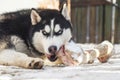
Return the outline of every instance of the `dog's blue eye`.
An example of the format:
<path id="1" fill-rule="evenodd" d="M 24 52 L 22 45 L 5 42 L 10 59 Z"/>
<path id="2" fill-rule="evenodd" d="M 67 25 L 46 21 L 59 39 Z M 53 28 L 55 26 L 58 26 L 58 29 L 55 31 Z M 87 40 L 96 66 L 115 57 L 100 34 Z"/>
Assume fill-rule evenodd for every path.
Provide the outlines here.
<path id="1" fill-rule="evenodd" d="M 42 31 L 43 35 L 48 36 L 50 34 L 46 32 L 47 31 Z"/>
<path id="2" fill-rule="evenodd" d="M 60 34 L 64 31 L 61 30 L 59 30 L 58 33 Z"/>
<path id="3" fill-rule="evenodd" d="M 55 32 L 56 35 L 61 35 L 63 32 L 63 30 L 59 30 L 56 34 Z"/>

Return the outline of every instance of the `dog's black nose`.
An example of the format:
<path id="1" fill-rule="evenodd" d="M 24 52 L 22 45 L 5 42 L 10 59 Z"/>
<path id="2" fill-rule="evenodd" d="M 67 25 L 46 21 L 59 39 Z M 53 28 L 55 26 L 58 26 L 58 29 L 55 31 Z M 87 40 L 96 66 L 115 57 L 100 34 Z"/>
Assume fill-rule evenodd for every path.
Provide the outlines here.
<path id="1" fill-rule="evenodd" d="M 56 55 L 55 54 L 57 50 L 57 47 L 53 45 L 54 46 L 50 46 L 48 49 L 48 50 L 52 55 Z"/>

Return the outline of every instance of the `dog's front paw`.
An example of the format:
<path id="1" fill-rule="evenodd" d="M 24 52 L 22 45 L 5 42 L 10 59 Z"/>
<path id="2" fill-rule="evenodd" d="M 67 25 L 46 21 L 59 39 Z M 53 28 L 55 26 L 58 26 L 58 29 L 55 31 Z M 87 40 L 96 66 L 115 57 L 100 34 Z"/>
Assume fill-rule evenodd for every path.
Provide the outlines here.
<path id="1" fill-rule="evenodd" d="M 33 58 L 35 59 L 32 59 L 28 65 L 28 68 L 33 69 L 41 69 L 43 66 L 43 61 L 42 60 L 38 58 Z"/>

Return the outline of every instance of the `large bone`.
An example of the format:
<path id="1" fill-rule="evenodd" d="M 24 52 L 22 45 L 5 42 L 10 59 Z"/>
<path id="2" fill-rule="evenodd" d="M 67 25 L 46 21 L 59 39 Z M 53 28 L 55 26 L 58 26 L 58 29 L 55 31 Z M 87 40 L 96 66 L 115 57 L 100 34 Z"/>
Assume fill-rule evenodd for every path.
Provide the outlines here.
<path id="1" fill-rule="evenodd" d="M 109 41 L 105 41 L 103 42 L 92 49 L 83 51 L 80 46 L 79 48 L 77 45 L 78 44 L 73 43 L 75 44 L 72 43 L 71 45 L 71 43 L 64 48 L 63 46 L 58 53 L 58 57 L 59 57 L 63 64 L 68 65 L 76 65 L 86 63 L 93 63 L 96 58 L 98 58 L 99 61 L 103 63 L 108 61 L 108 60 L 112 55 L 114 52 L 113 46 Z"/>
<path id="2" fill-rule="evenodd" d="M 82 64 L 83 63 L 93 63 L 96 58 L 102 63 L 107 62 L 114 52 L 114 49 L 112 43 L 111 43 L 108 41 L 104 41 L 100 44 L 96 45 L 93 49 L 87 50 L 84 51 L 83 60 Z"/>

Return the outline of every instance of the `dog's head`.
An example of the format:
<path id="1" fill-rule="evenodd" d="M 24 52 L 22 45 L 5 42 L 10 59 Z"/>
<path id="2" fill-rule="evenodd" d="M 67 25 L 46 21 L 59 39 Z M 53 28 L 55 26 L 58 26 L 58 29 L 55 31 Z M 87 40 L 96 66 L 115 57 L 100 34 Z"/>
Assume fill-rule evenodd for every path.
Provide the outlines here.
<path id="1" fill-rule="evenodd" d="M 71 38 L 72 37 L 71 30 L 72 27 L 70 22 L 70 18 L 68 14 L 66 4 L 64 4 L 62 9 L 60 11 L 54 10 L 45 10 L 38 12 L 37 10 L 33 9 L 31 12 L 31 21 L 32 25 L 31 34 L 32 32 L 31 38 L 31 42 L 35 49 L 40 52 L 44 53 L 48 58 L 51 61 L 55 61 L 57 58 L 56 54 L 59 50 L 61 46 L 67 43 Z"/>

